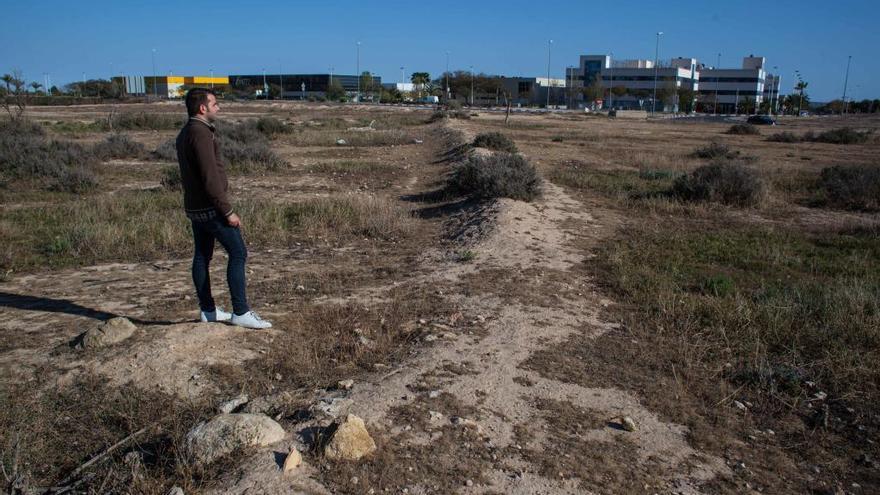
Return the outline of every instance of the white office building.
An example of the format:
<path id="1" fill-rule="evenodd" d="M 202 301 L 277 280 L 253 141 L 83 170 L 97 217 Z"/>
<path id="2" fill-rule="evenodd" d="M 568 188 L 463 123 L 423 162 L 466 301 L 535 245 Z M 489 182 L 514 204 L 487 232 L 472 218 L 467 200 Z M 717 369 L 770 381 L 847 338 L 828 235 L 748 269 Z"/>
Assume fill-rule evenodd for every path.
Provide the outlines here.
<path id="1" fill-rule="evenodd" d="M 750 107 L 753 113 L 771 92 L 778 96 L 779 87 L 778 78 L 766 73 L 764 68 L 766 62 L 764 57 L 758 57 L 752 55 L 743 58 L 742 67 L 738 69 L 731 69 L 708 67 L 702 67 L 699 71 L 700 86 L 699 93 L 703 111 L 714 113 L 737 113 L 737 108 Z M 770 83 L 775 82 L 765 89 L 768 77 L 772 78 Z"/>

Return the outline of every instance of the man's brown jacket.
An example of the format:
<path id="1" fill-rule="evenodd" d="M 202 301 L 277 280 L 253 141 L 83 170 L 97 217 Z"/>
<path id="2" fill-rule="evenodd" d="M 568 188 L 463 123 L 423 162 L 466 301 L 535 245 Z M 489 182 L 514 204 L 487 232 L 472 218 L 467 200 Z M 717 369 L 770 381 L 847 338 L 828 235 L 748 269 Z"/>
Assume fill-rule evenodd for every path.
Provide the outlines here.
<path id="1" fill-rule="evenodd" d="M 208 220 L 219 215 L 227 217 L 233 212 L 229 199 L 228 182 L 224 165 L 220 160 L 219 151 L 214 135 L 215 129 L 213 125 L 199 118 L 190 118 L 177 137 L 176 146 L 184 195 L 184 205 L 188 217 L 195 220 Z"/>

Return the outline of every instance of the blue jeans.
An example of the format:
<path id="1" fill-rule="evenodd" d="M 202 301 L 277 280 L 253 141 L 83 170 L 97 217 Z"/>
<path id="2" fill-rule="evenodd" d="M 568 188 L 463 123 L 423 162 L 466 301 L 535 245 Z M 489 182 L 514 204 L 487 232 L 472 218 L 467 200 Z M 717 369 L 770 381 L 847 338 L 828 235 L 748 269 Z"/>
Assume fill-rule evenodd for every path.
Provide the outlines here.
<path id="1" fill-rule="evenodd" d="M 245 266 L 247 255 L 247 251 L 239 229 L 228 225 L 222 216 L 208 221 L 192 221 L 192 226 L 195 248 L 192 266 L 192 274 L 201 310 L 207 312 L 216 310 L 212 295 L 209 271 L 209 265 L 213 255 L 215 240 L 221 244 L 228 254 L 227 277 L 234 314 L 241 315 L 249 311 L 246 294 Z"/>

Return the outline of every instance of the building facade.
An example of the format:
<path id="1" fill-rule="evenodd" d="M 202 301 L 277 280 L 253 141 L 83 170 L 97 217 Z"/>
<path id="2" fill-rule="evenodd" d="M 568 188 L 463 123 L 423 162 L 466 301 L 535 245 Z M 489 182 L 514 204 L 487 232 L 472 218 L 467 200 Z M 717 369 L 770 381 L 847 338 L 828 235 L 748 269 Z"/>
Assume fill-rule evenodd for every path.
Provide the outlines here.
<path id="1" fill-rule="evenodd" d="M 229 75 L 230 86 L 234 89 L 249 92 L 257 96 L 265 96 L 267 91 L 274 96 L 280 96 L 286 99 L 306 99 L 312 97 L 325 97 L 331 84 L 339 84 L 346 93 L 353 96 L 357 94 L 359 87 L 359 77 L 355 75 L 335 74 L 247 74 L 243 75 Z M 361 81 L 360 91 L 362 95 L 368 93 L 372 90 L 377 91 L 382 86 L 381 77 L 377 76 L 372 76 L 370 81 Z"/>
<path id="2" fill-rule="evenodd" d="M 742 67 L 738 69 L 731 69 L 704 67 L 700 68 L 700 87 L 699 94 L 703 112 L 730 114 L 744 111 L 751 113 L 756 112 L 765 99 L 765 94 L 770 92 L 769 87 L 765 92 L 765 87 L 768 76 L 764 69 L 766 62 L 764 58 L 751 55 L 743 58 Z M 774 94 L 778 94 L 778 84 Z"/>

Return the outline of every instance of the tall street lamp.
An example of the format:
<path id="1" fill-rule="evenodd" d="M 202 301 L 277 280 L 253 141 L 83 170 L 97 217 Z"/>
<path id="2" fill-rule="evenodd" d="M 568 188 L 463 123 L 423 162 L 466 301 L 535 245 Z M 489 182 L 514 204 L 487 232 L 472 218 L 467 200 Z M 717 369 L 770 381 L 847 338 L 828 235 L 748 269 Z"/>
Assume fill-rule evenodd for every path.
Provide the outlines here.
<path id="1" fill-rule="evenodd" d="M 155 57 L 156 53 L 156 49 L 154 47 L 152 50 L 152 57 L 151 55 L 152 63 L 153 86 L 154 92 L 154 97 L 156 97 L 156 99 L 158 94 L 157 91 L 156 70 Z"/>
<path id="2" fill-rule="evenodd" d="M 549 111 L 550 99 L 550 75 L 551 53 L 551 48 L 553 43 L 553 39 L 548 39 L 548 49 L 547 72 L 547 92 L 546 107 Z"/>
<path id="3" fill-rule="evenodd" d="M 470 68 L 471 83 L 470 100 L 470 106 L 474 106 L 474 74 L 473 65 L 471 65 Z"/>
<path id="4" fill-rule="evenodd" d="M 263 86 L 263 90 L 265 94 L 264 99 L 268 100 L 268 85 L 267 87 L 265 68 L 262 69 Z"/>
<path id="5" fill-rule="evenodd" d="M 659 40 L 661 35 L 663 35 L 663 32 L 657 32 L 656 37 L 655 51 L 654 78 L 653 92 L 652 103 L 652 110 L 651 115 L 654 116 L 656 105 L 657 81 L 658 74 L 659 52 Z"/>
<path id="6" fill-rule="evenodd" d="M 355 101 L 359 103 L 360 102 L 361 84 L 360 85 L 361 79 L 359 64 L 359 55 L 361 43 L 360 41 L 356 41 L 357 58 L 356 63 L 357 85 L 357 92 Z"/>
<path id="7" fill-rule="evenodd" d="M 445 88 L 447 104 L 451 94 L 449 86 L 449 59 L 450 53 L 447 49 L 446 54 L 446 60 L 445 83 Z"/>
<path id="8" fill-rule="evenodd" d="M 851 54 L 848 58 L 846 73 L 843 94 L 842 98 L 843 102 L 843 109 L 842 111 L 845 115 L 847 107 L 846 96 L 848 81 L 848 76 L 852 57 Z"/>
<path id="9" fill-rule="evenodd" d="M 609 61 L 609 75 L 610 79 L 609 86 L 609 110 L 613 110 L 613 52 L 610 52 Z"/>

